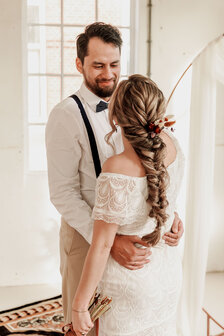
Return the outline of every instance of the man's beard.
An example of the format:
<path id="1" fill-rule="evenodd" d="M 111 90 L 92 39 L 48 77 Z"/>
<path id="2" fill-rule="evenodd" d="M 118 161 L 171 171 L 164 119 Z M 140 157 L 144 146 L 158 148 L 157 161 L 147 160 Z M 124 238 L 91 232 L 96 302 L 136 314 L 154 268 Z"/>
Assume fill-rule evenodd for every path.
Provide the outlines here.
<path id="1" fill-rule="evenodd" d="M 99 83 L 104 81 L 102 80 L 97 80 L 93 83 L 87 80 L 86 76 L 84 76 L 85 82 L 87 87 L 96 95 L 101 98 L 104 98 L 111 97 L 117 85 L 117 80 L 115 79 L 113 80 L 114 82 L 112 86 L 108 87 L 103 87 L 103 88 L 99 86 Z"/>

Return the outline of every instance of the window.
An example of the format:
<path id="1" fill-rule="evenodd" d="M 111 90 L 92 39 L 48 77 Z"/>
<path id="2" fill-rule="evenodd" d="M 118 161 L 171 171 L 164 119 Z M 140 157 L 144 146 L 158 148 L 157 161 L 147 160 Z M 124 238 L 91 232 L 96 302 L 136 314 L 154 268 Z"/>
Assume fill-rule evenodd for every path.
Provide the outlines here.
<path id="1" fill-rule="evenodd" d="M 135 1 L 131 0 L 111 0 L 106 1 L 102 0 L 33 0 L 27 0 L 28 32 L 28 140 L 28 171 L 42 171 L 46 170 L 46 159 L 44 139 L 45 127 L 49 114 L 53 107 L 64 98 L 75 92 L 79 87 L 82 81 L 82 77 L 77 71 L 75 65 L 76 52 L 75 45 L 75 39 L 77 35 L 83 31 L 86 25 L 95 21 L 99 21 L 108 22 L 118 27 L 122 34 L 123 43 L 121 63 L 121 76 L 125 77 L 135 69 L 130 69 L 131 58 L 130 49 L 130 45 L 134 46 L 131 31 L 132 24 Z"/>

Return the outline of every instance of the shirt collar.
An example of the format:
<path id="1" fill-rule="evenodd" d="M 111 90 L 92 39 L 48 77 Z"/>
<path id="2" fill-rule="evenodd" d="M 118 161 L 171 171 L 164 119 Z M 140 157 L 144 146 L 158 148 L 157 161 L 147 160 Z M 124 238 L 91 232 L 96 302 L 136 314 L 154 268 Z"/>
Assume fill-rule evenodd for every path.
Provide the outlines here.
<path id="1" fill-rule="evenodd" d="M 79 91 L 81 96 L 87 104 L 88 104 L 92 111 L 96 112 L 96 106 L 100 101 L 104 101 L 103 99 L 97 96 L 89 90 L 86 86 L 84 82 L 83 82 L 81 86 Z"/>

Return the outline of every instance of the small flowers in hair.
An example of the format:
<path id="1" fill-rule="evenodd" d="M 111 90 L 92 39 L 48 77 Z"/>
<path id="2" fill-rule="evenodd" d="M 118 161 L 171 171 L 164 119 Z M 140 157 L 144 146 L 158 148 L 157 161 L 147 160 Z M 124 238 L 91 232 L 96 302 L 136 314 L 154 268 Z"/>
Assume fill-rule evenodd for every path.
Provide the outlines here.
<path id="1" fill-rule="evenodd" d="M 173 115 L 169 115 L 161 119 L 159 119 L 154 122 L 149 123 L 149 124 L 147 127 L 151 138 L 153 138 L 158 134 L 165 128 L 171 127 L 171 131 L 174 132 L 174 130 L 171 126 L 175 124 L 176 121 L 172 120 L 174 121 L 169 120 L 171 119 L 175 116 Z"/>

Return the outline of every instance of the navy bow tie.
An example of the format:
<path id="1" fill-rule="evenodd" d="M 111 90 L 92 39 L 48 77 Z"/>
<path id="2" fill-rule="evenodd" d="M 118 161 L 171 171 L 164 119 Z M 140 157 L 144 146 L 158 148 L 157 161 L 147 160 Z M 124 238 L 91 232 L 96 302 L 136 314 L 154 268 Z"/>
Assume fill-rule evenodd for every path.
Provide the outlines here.
<path id="1" fill-rule="evenodd" d="M 96 106 L 96 112 L 100 112 L 108 108 L 108 103 L 104 102 L 105 101 L 100 101 Z"/>

